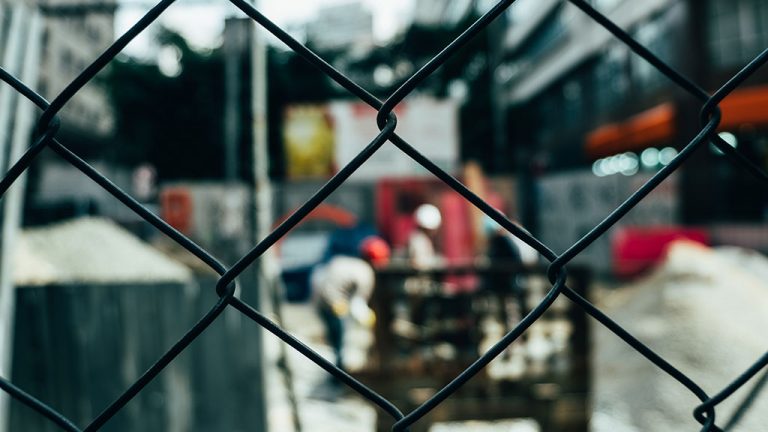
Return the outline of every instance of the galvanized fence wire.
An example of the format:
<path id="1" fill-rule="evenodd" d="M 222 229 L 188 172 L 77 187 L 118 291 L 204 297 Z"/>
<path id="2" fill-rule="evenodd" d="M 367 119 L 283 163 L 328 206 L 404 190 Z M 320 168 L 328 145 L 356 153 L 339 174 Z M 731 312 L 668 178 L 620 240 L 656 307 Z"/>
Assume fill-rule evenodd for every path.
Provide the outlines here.
<path id="1" fill-rule="evenodd" d="M 566 297 L 697 397 L 702 402 L 691 409 L 703 432 L 729 430 L 748 409 L 758 392 L 765 386 L 766 374 L 762 375 L 722 429 L 716 425 L 716 407 L 768 366 L 768 351 L 715 395 L 709 395 L 691 379 L 566 285 L 568 263 L 617 222 L 706 142 L 710 142 L 728 156 L 731 162 L 746 170 L 768 187 L 768 174 L 720 138 L 715 133 L 721 117 L 718 103 L 768 60 L 768 50 L 764 51 L 724 84 L 713 94 L 709 94 L 636 41 L 626 32 L 583 0 L 568 0 L 675 83 L 701 102 L 701 129 L 669 164 L 659 171 L 601 222 L 563 253 L 557 254 L 480 198 L 454 177 L 436 165 L 396 133 L 397 119 L 392 110 L 449 58 L 508 8 L 515 0 L 501 0 L 429 61 L 384 101 L 378 99 L 337 70 L 266 17 L 245 0 L 229 0 L 241 11 L 345 89 L 378 111 L 377 122 L 380 132 L 350 163 L 345 166 L 298 209 L 233 265 L 229 269 L 208 252 L 151 212 L 70 150 L 56 138 L 60 123 L 57 114 L 83 86 L 91 80 L 133 39 L 173 4 L 174 0 L 161 0 L 79 75 L 50 103 L 7 71 L 0 69 L 0 78 L 42 110 L 33 143 L 0 181 L 0 197 L 33 162 L 42 149 L 49 148 L 108 192 L 143 219 L 198 258 L 220 276 L 215 288 L 219 298 L 209 311 L 114 401 L 82 429 L 50 406 L 30 395 L 6 379 L 0 378 L 1 389 L 66 431 L 96 431 L 102 427 L 184 350 L 228 307 L 238 310 L 377 406 L 393 419 L 392 431 L 404 431 L 455 392 L 509 346 L 561 296 Z M 380 148 L 388 142 L 395 146 L 434 175 L 507 230 L 534 248 L 550 263 L 548 273 L 552 286 L 541 302 L 514 328 L 465 370 L 415 410 L 405 413 L 375 391 L 340 369 L 251 306 L 235 296 L 235 279 L 342 184 Z"/>

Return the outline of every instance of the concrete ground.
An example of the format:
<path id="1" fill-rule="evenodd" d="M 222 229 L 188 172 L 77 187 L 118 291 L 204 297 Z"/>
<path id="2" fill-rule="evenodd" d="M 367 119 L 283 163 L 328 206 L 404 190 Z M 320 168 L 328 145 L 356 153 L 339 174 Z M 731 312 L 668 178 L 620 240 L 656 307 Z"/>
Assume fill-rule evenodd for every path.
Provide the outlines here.
<path id="1" fill-rule="evenodd" d="M 299 432 L 358 432 L 375 431 L 376 419 L 376 407 L 350 390 L 334 398 L 327 384 L 329 375 L 321 368 L 291 348 L 285 345 L 289 365 L 291 370 L 300 427 Z M 278 365 L 283 343 L 269 333 L 265 338 L 267 357 L 266 364 L 268 368 L 266 375 L 269 432 L 297 432 L 294 422 L 293 413 L 285 378 Z M 308 304 L 285 304 L 282 309 L 284 328 L 326 358 L 332 360 L 332 350 L 325 342 L 322 324 L 313 307 Z M 435 424 L 430 428 L 430 432 L 466 431 L 540 432 L 538 425 L 530 419 L 454 422 Z M 365 361 L 365 352 L 372 342 L 372 335 L 363 328 L 350 326 L 346 336 L 345 359 L 350 369 L 359 368 Z"/>
<path id="2" fill-rule="evenodd" d="M 596 286 L 591 298 L 603 311 L 712 394 L 721 389 L 766 351 L 765 327 L 768 310 L 768 295 L 765 280 L 768 275 L 768 258 L 742 251 L 713 250 L 683 245 L 671 250 L 667 262 L 656 272 L 619 289 Z M 593 383 L 591 432 L 636 432 L 648 430 L 699 430 L 699 425 L 692 419 L 691 410 L 699 403 L 687 390 L 602 326 L 593 321 Z M 321 394 L 328 376 L 321 368 L 291 349 L 287 349 L 302 431 L 375 431 L 376 411 L 372 404 L 351 393 L 334 398 Z M 292 422 L 292 410 L 284 380 L 277 365 L 282 342 L 269 334 L 265 339 L 268 354 L 267 365 L 268 402 L 270 431 L 296 431 Z M 313 308 L 307 304 L 288 304 L 283 309 L 285 328 L 329 360 L 332 354 L 324 341 L 323 328 Z M 767 431 L 768 393 L 764 392 L 733 431 Z M 433 427 L 432 431 L 466 430 L 535 431 L 535 426 L 520 422 L 493 425 L 447 424 Z M 345 355 L 352 367 L 364 361 L 365 348 L 371 341 L 370 335 L 359 329 L 349 332 L 348 346 L 353 347 Z M 722 422 L 729 418 L 752 384 L 741 389 L 718 407 L 718 418 Z"/>
<path id="3" fill-rule="evenodd" d="M 298 409 L 300 426 L 298 431 L 294 425 L 292 404 L 290 402 L 285 377 L 278 366 L 282 342 L 271 334 L 267 334 L 264 341 L 267 354 L 266 364 L 268 368 L 266 375 L 268 419 L 269 430 L 275 432 L 297 432 L 301 431 L 322 432 L 362 432 L 375 430 L 376 414 L 374 406 L 352 391 L 337 392 L 332 385 L 328 385 L 329 374 L 314 363 L 288 346 L 285 350 L 293 378 L 293 388 Z M 326 358 L 332 360 L 331 348 L 325 343 L 322 325 L 313 307 L 308 304 L 284 304 L 283 309 L 284 328 Z M 364 360 L 364 348 L 370 341 L 370 335 L 359 329 L 348 331 L 348 344 L 354 347 L 345 353 L 351 368 Z"/>

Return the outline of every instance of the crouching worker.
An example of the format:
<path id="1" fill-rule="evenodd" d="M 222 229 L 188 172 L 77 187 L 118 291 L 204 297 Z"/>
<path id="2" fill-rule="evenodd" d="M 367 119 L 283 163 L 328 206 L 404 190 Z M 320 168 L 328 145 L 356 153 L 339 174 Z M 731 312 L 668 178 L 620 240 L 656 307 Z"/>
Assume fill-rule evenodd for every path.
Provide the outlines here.
<path id="1" fill-rule="evenodd" d="M 333 350 L 336 366 L 344 371 L 343 350 L 345 321 L 350 318 L 367 327 L 372 327 L 375 321 L 375 314 L 368 306 L 368 301 L 373 291 L 375 282 L 374 267 L 386 265 L 390 256 L 390 248 L 384 240 L 375 236 L 369 236 L 360 243 L 359 257 L 336 255 L 314 269 L 311 276 L 313 299 L 325 327 L 327 340 Z"/>

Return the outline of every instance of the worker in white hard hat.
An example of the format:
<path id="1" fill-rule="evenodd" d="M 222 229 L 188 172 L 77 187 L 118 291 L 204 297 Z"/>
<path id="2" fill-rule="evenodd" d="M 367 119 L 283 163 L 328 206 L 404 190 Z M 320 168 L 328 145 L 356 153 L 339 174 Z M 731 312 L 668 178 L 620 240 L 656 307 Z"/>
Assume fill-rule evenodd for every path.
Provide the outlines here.
<path id="1" fill-rule="evenodd" d="M 407 256 L 410 266 L 415 270 L 414 274 L 406 277 L 403 283 L 404 292 L 410 296 L 402 296 L 396 301 L 393 328 L 395 332 L 407 337 L 413 337 L 423 325 L 427 315 L 428 297 L 442 290 L 442 284 L 431 275 L 423 271 L 439 267 L 442 263 L 442 258 L 436 251 L 434 239 L 442 222 L 442 217 L 438 208 L 431 204 L 422 204 L 414 212 L 415 229 L 410 233 L 407 243 Z"/>
<path id="2" fill-rule="evenodd" d="M 408 240 L 407 248 L 408 256 L 410 263 L 414 268 L 421 270 L 427 269 L 436 266 L 441 261 L 435 250 L 434 242 L 434 238 L 442 222 L 442 217 L 438 208 L 431 204 L 422 204 L 416 210 L 414 216 L 416 224 L 416 228 L 411 234 Z"/>

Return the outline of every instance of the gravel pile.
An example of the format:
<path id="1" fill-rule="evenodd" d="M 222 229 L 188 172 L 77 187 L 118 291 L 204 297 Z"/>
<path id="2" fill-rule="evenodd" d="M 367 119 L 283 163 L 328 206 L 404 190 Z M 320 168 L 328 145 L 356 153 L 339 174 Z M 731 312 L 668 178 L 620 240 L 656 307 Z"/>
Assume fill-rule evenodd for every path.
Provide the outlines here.
<path id="1" fill-rule="evenodd" d="M 92 283 L 135 283 L 182 282 L 191 279 L 191 273 L 187 267 L 168 257 L 109 220 L 97 218 L 84 218 L 48 226 L 21 231 L 16 245 L 14 273 L 14 281 L 17 286 L 37 286 L 51 284 Z"/>
<path id="2" fill-rule="evenodd" d="M 653 274 L 631 285 L 611 292 L 599 304 L 602 310 L 657 353 L 695 381 L 710 395 L 717 393 L 768 350 L 768 260 L 760 254 L 735 248 L 713 249 L 687 242 L 672 244 L 666 260 Z M 594 410 L 591 427 L 592 432 L 697 431 L 701 427 L 693 420 L 692 409 L 699 403 L 691 393 L 599 324 L 595 324 L 593 376 L 595 389 Z M 733 431 L 768 431 L 768 391 L 764 391 Z M 717 410 L 718 424 L 723 425 L 745 397 L 755 379 L 720 405 Z"/>

